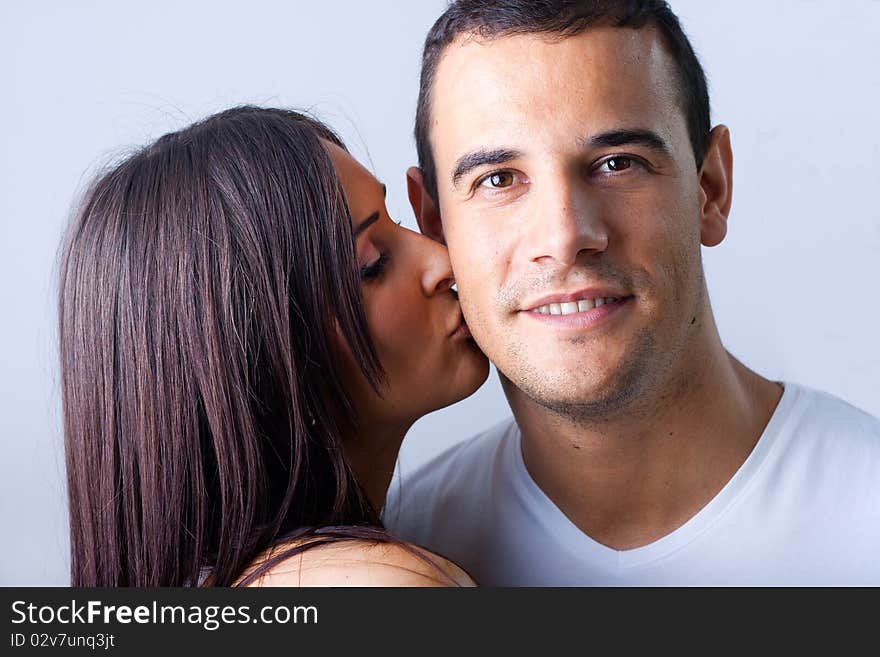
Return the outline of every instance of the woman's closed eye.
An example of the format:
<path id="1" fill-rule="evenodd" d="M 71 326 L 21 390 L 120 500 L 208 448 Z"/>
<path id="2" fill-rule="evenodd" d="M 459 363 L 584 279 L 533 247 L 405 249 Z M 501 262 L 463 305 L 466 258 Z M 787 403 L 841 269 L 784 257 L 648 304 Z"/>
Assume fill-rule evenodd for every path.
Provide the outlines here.
<path id="1" fill-rule="evenodd" d="M 390 258 L 386 253 L 382 253 L 380 256 L 370 263 L 363 265 L 360 271 L 362 281 L 367 282 L 375 280 L 379 278 L 385 270 L 390 259 Z"/>

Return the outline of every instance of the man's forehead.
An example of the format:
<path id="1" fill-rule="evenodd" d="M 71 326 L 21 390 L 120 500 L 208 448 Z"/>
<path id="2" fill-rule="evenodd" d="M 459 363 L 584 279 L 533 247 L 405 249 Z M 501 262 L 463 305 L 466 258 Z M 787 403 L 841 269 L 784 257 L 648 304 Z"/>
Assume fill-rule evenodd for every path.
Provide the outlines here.
<path id="1" fill-rule="evenodd" d="M 650 64 L 652 58 L 665 53 L 660 33 L 654 26 L 648 25 L 641 28 L 602 26 L 592 26 L 572 35 L 542 32 L 530 32 L 488 36 L 472 32 L 459 34 L 444 50 L 438 61 L 438 71 L 444 67 L 452 67 L 454 72 L 460 72 L 462 67 L 471 67 L 483 60 L 498 60 L 514 65 L 528 65 L 536 52 L 549 45 L 555 58 L 564 57 L 567 51 L 574 53 L 585 74 L 589 74 L 591 68 L 606 66 L 610 63 L 624 63 L 642 66 Z"/>
<path id="2" fill-rule="evenodd" d="M 675 105 L 677 85 L 671 57 L 667 54 L 657 31 L 649 26 L 642 29 L 595 27 L 571 37 L 542 34 L 521 34 L 487 39 L 472 35 L 461 35 L 446 49 L 438 64 L 432 91 L 432 114 L 431 127 L 435 156 L 441 155 L 444 143 L 472 137 L 487 140 L 520 132 L 523 137 L 537 128 L 546 128 L 554 121 L 592 119 L 604 124 L 595 129 L 613 128 L 618 122 L 631 123 L 644 114 L 657 115 L 666 102 Z"/>

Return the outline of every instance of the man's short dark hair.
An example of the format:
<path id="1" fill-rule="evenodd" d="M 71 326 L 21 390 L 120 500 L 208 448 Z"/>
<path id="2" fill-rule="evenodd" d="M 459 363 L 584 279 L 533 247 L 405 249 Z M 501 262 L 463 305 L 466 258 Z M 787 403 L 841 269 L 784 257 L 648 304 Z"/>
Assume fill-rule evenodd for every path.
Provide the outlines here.
<path id="1" fill-rule="evenodd" d="M 684 112 L 697 169 L 701 168 L 709 140 L 710 124 L 710 108 L 705 74 L 688 39 L 667 2 L 660 0 L 458 0 L 451 3 L 429 31 L 424 46 L 415 128 L 415 136 L 419 163 L 427 190 L 434 200 L 438 201 L 436 173 L 429 136 L 432 87 L 438 63 L 444 51 L 460 34 L 472 34 L 485 39 L 524 34 L 544 34 L 565 37 L 574 36 L 591 27 L 604 26 L 639 29 L 647 25 L 656 27 L 676 66 L 679 84 L 679 101 Z"/>

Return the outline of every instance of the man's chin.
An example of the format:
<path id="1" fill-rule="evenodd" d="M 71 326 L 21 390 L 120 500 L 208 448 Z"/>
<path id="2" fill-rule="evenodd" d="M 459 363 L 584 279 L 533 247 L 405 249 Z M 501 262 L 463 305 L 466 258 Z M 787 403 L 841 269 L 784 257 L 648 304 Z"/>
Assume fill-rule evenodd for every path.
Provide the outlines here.
<path id="1" fill-rule="evenodd" d="M 556 414 L 573 419 L 605 419 L 610 415 L 624 410 L 633 400 L 635 396 L 629 389 L 604 389 L 598 390 L 585 390 L 575 394 L 555 395 L 532 399 L 538 404 Z"/>
<path id="2" fill-rule="evenodd" d="M 601 379 L 578 380 L 578 373 L 566 373 L 565 375 L 541 377 L 518 377 L 514 380 L 501 375 L 502 383 L 506 388 L 510 386 L 539 406 L 555 414 L 577 421 L 606 420 L 611 416 L 622 412 L 638 399 L 640 385 L 630 376 L 611 376 Z M 577 381 L 577 385 L 572 385 L 572 381 Z"/>

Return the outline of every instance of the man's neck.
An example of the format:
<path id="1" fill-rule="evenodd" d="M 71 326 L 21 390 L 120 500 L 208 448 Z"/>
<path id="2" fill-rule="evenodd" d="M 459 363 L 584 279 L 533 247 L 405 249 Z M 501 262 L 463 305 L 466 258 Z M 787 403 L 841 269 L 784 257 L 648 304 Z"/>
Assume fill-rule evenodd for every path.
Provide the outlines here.
<path id="1" fill-rule="evenodd" d="M 564 418 L 531 401 L 508 382 L 504 387 L 522 433 L 522 449 L 525 465 L 537 484 L 571 521 L 594 540 L 617 550 L 633 549 L 651 543 L 683 525 L 724 487 L 750 454 L 781 397 L 781 387 L 753 373 L 726 352 L 718 339 L 710 341 L 694 372 L 681 372 L 666 390 L 641 399 L 632 408 L 597 422 L 578 422 Z"/>

